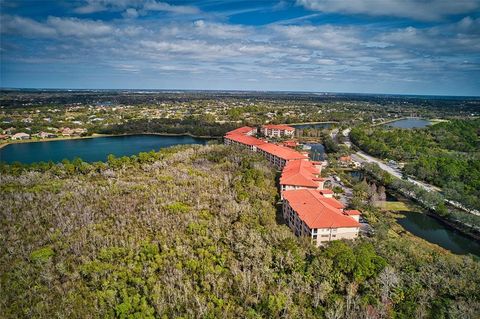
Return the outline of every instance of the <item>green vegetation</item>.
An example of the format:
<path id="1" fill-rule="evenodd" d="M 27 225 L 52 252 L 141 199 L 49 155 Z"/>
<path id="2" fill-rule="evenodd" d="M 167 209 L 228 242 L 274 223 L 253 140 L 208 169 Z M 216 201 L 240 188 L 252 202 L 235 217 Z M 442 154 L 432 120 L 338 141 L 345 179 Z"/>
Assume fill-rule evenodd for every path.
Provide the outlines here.
<path id="1" fill-rule="evenodd" d="M 436 124 L 425 129 L 419 129 L 407 130 L 382 127 L 366 128 L 356 128 L 352 130 L 351 135 L 352 141 L 370 154 L 384 158 L 392 159 L 406 163 L 404 170 L 406 174 L 411 175 L 442 188 L 446 197 L 464 204 L 471 208 L 480 209 L 480 118 L 471 120 L 453 120 L 448 122 Z"/>
<path id="2" fill-rule="evenodd" d="M 381 208 L 390 211 L 409 211 L 411 210 L 407 205 L 405 202 L 399 201 L 382 201 L 384 202 L 379 202 L 378 205 Z"/>
<path id="3" fill-rule="evenodd" d="M 188 133 L 197 136 L 212 136 L 221 137 L 227 132 L 236 127 L 231 124 L 225 124 L 221 125 L 217 123 L 206 121 L 203 119 L 188 118 L 183 120 L 163 118 L 164 119 L 144 119 L 132 120 L 126 123 L 110 126 L 100 130 L 100 133 L 107 134 L 143 133 L 160 133 L 181 134 Z"/>
<path id="4" fill-rule="evenodd" d="M 334 242 L 322 249 L 314 247 L 307 239 L 295 237 L 287 227 L 277 222 L 275 172 L 257 155 L 219 145 L 178 147 L 124 158 L 110 157 L 107 163 L 84 163 L 80 160 L 51 165 L 3 166 L 0 176 L 0 312 L 4 318 L 218 318 L 475 318 L 480 312 L 480 264 L 471 257 L 454 255 L 409 236 L 400 236 L 393 219 L 373 207 L 366 207 L 365 215 L 376 229 L 376 236 L 349 242 Z"/>

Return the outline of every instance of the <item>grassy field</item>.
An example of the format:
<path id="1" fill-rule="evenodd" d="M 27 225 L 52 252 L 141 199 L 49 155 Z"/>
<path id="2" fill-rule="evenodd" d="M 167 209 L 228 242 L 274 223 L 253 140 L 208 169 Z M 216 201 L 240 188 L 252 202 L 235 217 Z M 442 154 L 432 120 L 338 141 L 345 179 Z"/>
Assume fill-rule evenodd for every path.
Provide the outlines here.
<path id="1" fill-rule="evenodd" d="M 412 210 L 405 202 L 399 201 L 382 201 L 377 204 L 377 206 L 385 210 L 394 211 L 412 211 Z"/>

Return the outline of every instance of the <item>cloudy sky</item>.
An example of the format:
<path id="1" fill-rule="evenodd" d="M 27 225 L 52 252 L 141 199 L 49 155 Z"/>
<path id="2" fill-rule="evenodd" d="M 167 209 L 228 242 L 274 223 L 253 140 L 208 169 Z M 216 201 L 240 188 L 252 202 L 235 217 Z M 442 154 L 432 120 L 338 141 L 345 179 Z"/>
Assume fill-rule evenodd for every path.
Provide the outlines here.
<path id="1" fill-rule="evenodd" d="M 191 1 L 127 0 L 60 0 L 56 1 L 30 0 L 0 0 L 1 10 L 0 25 L 1 87 L 78 88 L 219 89 L 250 90 L 272 90 L 459 95 L 480 95 L 480 0 L 318 0 L 264 1 L 216 0 Z"/>

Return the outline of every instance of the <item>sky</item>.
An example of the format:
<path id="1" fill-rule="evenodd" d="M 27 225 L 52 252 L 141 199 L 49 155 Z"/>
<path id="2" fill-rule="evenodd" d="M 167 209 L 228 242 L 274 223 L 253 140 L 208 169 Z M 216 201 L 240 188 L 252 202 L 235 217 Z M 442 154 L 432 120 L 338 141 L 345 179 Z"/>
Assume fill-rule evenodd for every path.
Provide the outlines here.
<path id="1" fill-rule="evenodd" d="M 259 1 L 221 0 L 187 1 L 132 0 L 17 0 L 0 0 L 0 87 L 96 89 L 169 89 L 291 91 L 450 95 L 480 95 L 480 0 L 265 0 Z"/>

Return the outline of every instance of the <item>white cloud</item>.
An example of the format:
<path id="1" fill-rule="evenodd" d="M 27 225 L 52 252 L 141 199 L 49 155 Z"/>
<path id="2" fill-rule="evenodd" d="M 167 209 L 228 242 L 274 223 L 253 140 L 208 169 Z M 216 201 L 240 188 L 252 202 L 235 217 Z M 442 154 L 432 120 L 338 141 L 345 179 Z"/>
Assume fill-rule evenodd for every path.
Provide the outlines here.
<path id="1" fill-rule="evenodd" d="M 50 26 L 56 30 L 59 35 L 66 36 L 84 37 L 89 36 L 105 36 L 110 34 L 114 31 L 113 27 L 109 25 L 99 21 L 86 20 L 74 18 L 70 18 L 48 17 L 46 24 Z"/>
<path id="2" fill-rule="evenodd" d="M 447 16 L 468 13 L 480 9 L 480 0 L 351 0 L 297 0 L 296 3 L 310 10 L 328 13 L 361 14 L 375 16 L 391 16 L 408 18 L 425 21 L 439 20 Z"/>
<path id="3" fill-rule="evenodd" d="M 125 12 L 121 15 L 126 18 L 130 18 L 133 19 L 138 17 L 139 15 L 138 11 L 136 9 L 132 8 L 129 8 L 125 10 Z"/>
<path id="4" fill-rule="evenodd" d="M 27 64 L 42 61 L 76 64 L 88 64 L 110 69 L 115 74 L 126 74 L 152 76 L 168 73 L 179 77 L 186 73 L 217 78 L 228 77 L 242 79 L 281 79 L 286 81 L 308 79 L 312 81 L 328 78 L 345 81 L 422 81 L 445 74 L 458 77 L 467 71 L 477 73 L 480 63 L 480 18 L 466 17 L 455 23 L 437 25 L 432 27 L 412 27 L 393 29 L 387 26 L 372 28 L 368 25 L 283 25 L 249 26 L 222 23 L 205 18 L 184 23 L 180 21 L 161 21 L 149 19 L 120 19 L 108 21 L 62 17 L 49 17 L 42 21 L 16 16 L 2 16 L 1 33 L 23 37 L 25 41 L 10 41 L 10 35 L 2 46 L 2 56 Z M 35 48 L 35 57 L 28 48 L 22 51 L 22 43 L 28 43 L 29 48 Z M 135 18 L 135 12 L 130 11 L 131 18 Z M 124 14 L 130 9 L 139 10 L 128 6 Z"/>
<path id="5" fill-rule="evenodd" d="M 194 22 L 195 32 L 200 35 L 206 35 L 217 38 L 222 38 L 226 39 L 239 38 L 245 37 L 251 32 L 251 28 L 243 26 L 218 23 L 206 22 L 203 20 L 198 20 Z"/>
<path id="6" fill-rule="evenodd" d="M 143 9 L 147 11 L 162 11 L 181 14 L 197 14 L 201 11 L 197 8 L 192 6 L 176 5 L 172 5 L 165 2 L 149 1 L 148 2 L 144 4 Z"/>
<path id="7" fill-rule="evenodd" d="M 2 15 L 0 16 L 1 24 L 0 22 L 1 33 L 10 34 L 19 34 L 28 36 L 49 37 L 56 35 L 56 31 L 54 28 L 31 19 L 17 16 Z"/>
<path id="8" fill-rule="evenodd" d="M 164 2 L 152 0 L 87 0 L 73 11 L 80 14 L 88 14 L 105 11 L 125 11 L 122 15 L 131 18 L 137 17 L 133 11 L 134 9 L 138 15 L 138 13 L 146 14 L 150 11 L 160 11 L 178 14 L 196 14 L 201 13 L 199 9 L 193 6 L 181 5 L 175 5 Z"/>

